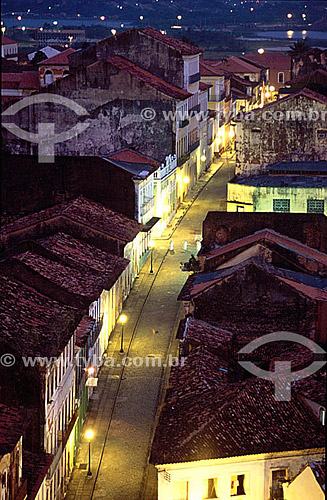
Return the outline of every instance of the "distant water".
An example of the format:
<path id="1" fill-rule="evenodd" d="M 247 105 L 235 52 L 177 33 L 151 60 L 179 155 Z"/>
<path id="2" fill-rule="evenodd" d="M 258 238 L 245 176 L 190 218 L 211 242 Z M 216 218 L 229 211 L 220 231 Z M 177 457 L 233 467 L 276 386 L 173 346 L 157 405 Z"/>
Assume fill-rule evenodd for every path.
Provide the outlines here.
<path id="1" fill-rule="evenodd" d="M 38 19 L 34 18 L 30 18 L 27 14 L 25 18 L 23 15 L 22 21 L 17 21 L 17 16 L 7 17 L 1 18 L 1 19 L 6 27 L 20 26 L 24 26 L 28 28 L 32 28 L 41 27 L 46 23 L 50 24 L 54 28 L 56 27 L 73 26 L 76 28 L 83 26 L 101 25 L 110 28 L 119 28 L 123 23 L 125 27 L 131 27 L 132 23 L 130 22 L 112 20 L 108 17 L 105 21 L 101 21 L 99 18 L 95 19 L 67 19 L 53 18 L 49 19 L 43 18 Z M 53 21 L 58 21 L 58 25 L 56 26 L 53 25 Z"/>
<path id="2" fill-rule="evenodd" d="M 312 31 L 308 30 L 298 31 L 287 30 L 283 31 L 262 31 L 254 33 L 261 38 L 267 39 L 290 40 L 294 40 L 303 39 L 307 38 L 315 40 L 327 40 L 327 32 L 321 31 Z"/>

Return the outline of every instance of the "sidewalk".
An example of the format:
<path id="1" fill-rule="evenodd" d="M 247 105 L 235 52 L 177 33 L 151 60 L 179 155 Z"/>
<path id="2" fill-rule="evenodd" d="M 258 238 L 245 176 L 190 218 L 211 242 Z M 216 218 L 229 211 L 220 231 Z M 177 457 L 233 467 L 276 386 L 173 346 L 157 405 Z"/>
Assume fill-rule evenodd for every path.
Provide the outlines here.
<path id="1" fill-rule="evenodd" d="M 92 428 L 94 435 L 91 445 L 92 465 L 93 478 L 87 478 L 85 466 L 88 461 L 88 442 L 83 438 L 77 460 L 77 466 L 73 473 L 66 499 L 71 500 L 152 500 L 156 498 L 156 481 L 154 468 L 149 468 L 149 477 L 147 464 L 157 409 L 160 403 L 164 379 L 168 372 L 165 365 L 170 352 L 176 352 L 177 342 L 173 340 L 182 309 L 176 299 L 188 275 L 180 271 L 180 262 L 188 260 L 191 254 L 195 252 L 194 232 L 201 232 L 202 221 L 209 207 L 214 210 L 213 202 L 224 199 L 225 191 L 226 173 L 212 177 L 221 166 L 222 162 L 214 164 L 198 182 L 196 188 L 201 191 L 201 202 L 193 204 L 195 192 L 191 193 L 183 208 L 185 216 L 179 221 L 180 213 L 177 214 L 175 224 L 166 229 L 165 239 L 157 239 L 154 254 L 154 275 L 149 274 L 149 259 L 144 265 L 124 306 L 124 313 L 129 317 L 124 329 L 124 348 L 127 356 L 143 360 L 142 366 L 122 366 L 122 357 L 119 353 L 121 328 L 117 326 L 111 335 L 107 354 L 115 360 L 115 367 L 103 366 L 100 372 L 98 386 L 92 398 L 85 429 Z M 162 366 L 146 366 L 143 361 L 148 357 L 162 358 Z M 175 252 L 168 251 L 169 240 L 173 232 Z M 183 250 L 183 240 L 188 240 L 189 244 L 187 252 Z"/>

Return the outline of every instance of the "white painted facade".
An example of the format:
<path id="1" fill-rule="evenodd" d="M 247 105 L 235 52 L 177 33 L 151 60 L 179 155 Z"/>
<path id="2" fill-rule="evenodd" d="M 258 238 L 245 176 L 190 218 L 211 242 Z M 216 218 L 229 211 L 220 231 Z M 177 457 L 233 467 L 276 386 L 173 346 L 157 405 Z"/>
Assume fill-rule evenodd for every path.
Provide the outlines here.
<path id="1" fill-rule="evenodd" d="M 295 476 L 308 461 L 321 460 L 324 455 L 324 449 L 310 449 L 297 451 L 243 456 L 183 463 L 157 465 L 158 475 L 158 500 L 207 500 L 217 498 L 221 500 L 270 500 L 270 492 L 273 485 L 273 478 L 285 472 L 287 479 Z M 214 480 L 216 496 L 208 497 L 208 479 Z M 244 485 L 244 495 L 237 489 Z"/>

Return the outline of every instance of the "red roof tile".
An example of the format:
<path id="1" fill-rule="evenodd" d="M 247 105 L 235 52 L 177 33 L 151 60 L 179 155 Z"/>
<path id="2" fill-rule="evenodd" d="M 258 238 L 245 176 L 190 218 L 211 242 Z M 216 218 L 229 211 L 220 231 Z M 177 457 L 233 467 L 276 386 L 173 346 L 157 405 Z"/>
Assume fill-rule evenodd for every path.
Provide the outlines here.
<path id="1" fill-rule="evenodd" d="M 200 81 L 199 84 L 199 88 L 201 91 L 205 91 L 209 89 L 210 87 L 211 89 L 213 85 L 207 84 L 203 82 Z"/>
<path id="2" fill-rule="evenodd" d="M 9 407 L 3 404 L 0 404 L 0 455 L 4 455 L 13 451 L 21 437 L 24 433 L 24 420 L 26 417 L 25 412 L 20 409 L 12 407 Z"/>
<path id="3" fill-rule="evenodd" d="M 52 283 L 74 295 L 90 302 L 90 303 L 98 298 L 105 286 L 106 278 L 98 273 L 93 273 L 88 269 L 84 268 L 83 271 L 73 266 L 66 265 L 38 254 L 31 251 L 27 251 L 14 257 L 10 260 L 20 262 L 24 268 L 30 270 L 26 277 L 31 277 L 37 275 L 45 279 L 49 284 Z M 18 279 L 25 281 L 21 276 L 20 271 L 15 274 Z M 51 292 L 48 293 L 51 297 Z M 45 291 L 39 289 L 45 293 Z"/>
<path id="4" fill-rule="evenodd" d="M 32 71 L 26 71 L 19 73 L 1 73 L 1 83 L 2 89 L 13 88 L 35 90 L 39 88 L 39 73 Z"/>
<path id="5" fill-rule="evenodd" d="M 15 41 L 3 35 L 2 37 L 1 35 L 1 44 L 4 45 L 8 45 L 17 44 L 18 46 L 18 42 Z"/>
<path id="6" fill-rule="evenodd" d="M 78 326 L 75 331 L 76 336 L 75 339 L 75 343 L 77 347 L 83 348 L 86 344 L 87 340 L 96 324 L 96 320 L 90 317 L 85 315 L 81 320 Z"/>
<path id="7" fill-rule="evenodd" d="M 261 70 L 256 66 L 248 62 L 247 62 L 236 56 L 230 56 L 224 61 L 205 60 L 205 63 L 210 66 L 213 70 L 217 70 L 217 71 L 221 70 L 226 71 L 230 73 L 260 73 Z"/>
<path id="8" fill-rule="evenodd" d="M 157 76 L 153 74 L 121 56 L 116 55 L 107 59 L 107 62 L 115 66 L 121 70 L 125 71 L 137 79 L 142 81 L 153 88 L 162 93 L 176 99 L 183 100 L 193 95 L 185 90 L 175 86 L 169 83 Z"/>
<path id="9" fill-rule="evenodd" d="M 48 471 L 51 465 L 53 460 L 53 456 L 49 454 L 43 453 L 33 453 L 23 450 L 23 475 L 27 480 L 27 489 L 28 493 L 27 500 L 34 500 L 39 490 L 42 483 L 46 477 Z"/>
<path id="10" fill-rule="evenodd" d="M 277 244 L 311 259 L 315 260 L 327 266 L 327 255 L 296 240 L 280 234 L 270 229 L 264 229 L 254 233 L 251 235 L 235 240 L 205 254 L 205 258 L 209 263 L 210 260 L 236 250 L 244 248 L 246 246 L 262 241 L 269 241 Z"/>
<path id="11" fill-rule="evenodd" d="M 88 270 L 95 274 L 99 275 L 100 280 L 105 277 L 105 288 L 110 289 L 129 264 L 129 260 L 109 253 L 99 249 L 85 242 L 83 242 L 69 235 L 62 233 L 57 233 L 54 235 L 43 239 L 37 240 L 36 244 L 42 247 L 62 262 L 67 264 L 82 271 Z"/>
<path id="12" fill-rule="evenodd" d="M 159 31 L 151 27 L 147 27 L 139 30 L 140 32 L 157 40 L 171 47 L 179 52 L 183 55 L 195 55 L 200 54 L 204 51 L 200 48 L 181 41 L 170 36 L 166 34 L 163 34 Z"/>
<path id="13" fill-rule="evenodd" d="M 132 241 L 141 230 L 143 226 L 136 221 L 101 205 L 101 204 L 91 201 L 81 196 L 73 200 L 67 201 L 41 211 L 16 220 L 1 228 L 1 235 L 15 232 L 58 217 L 64 217 L 70 220 L 101 232 L 109 234 L 112 238 L 125 242 Z"/>
<path id="14" fill-rule="evenodd" d="M 64 349 L 83 315 L 81 311 L 76 308 L 64 305 L 45 296 L 16 280 L 0 273 L 0 292 L 2 299 L 0 305 L 0 319 L 2 327 L 0 334 L 1 343 L 19 355 L 48 357 L 53 356 L 58 356 Z"/>
<path id="15" fill-rule="evenodd" d="M 249 53 L 244 55 L 244 59 L 246 59 L 250 62 L 258 63 L 261 65 L 270 69 L 283 70 L 291 70 L 291 57 L 285 54 L 279 53 L 273 53 L 265 51 L 263 54 L 255 53 Z"/>
<path id="16" fill-rule="evenodd" d="M 157 167 L 159 166 L 159 163 L 155 160 L 151 158 L 130 149 L 126 148 L 119 151 L 115 152 L 109 156 L 107 158 L 125 162 L 129 163 L 140 164 L 150 164 Z"/>
<path id="17" fill-rule="evenodd" d="M 226 75 L 226 71 L 222 69 L 217 69 L 211 65 L 210 61 L 208 60 L 204 60 L 200 59 L 199 66 L 201 76 L 224 76 Z"/>
<path id="18" fill-rule="evenodd" d="M 39 66 L 56 65 L 65 65 L 63 66 L 69 65 L 69 61 L 68 56 L 71 54 L 76 52 L 76 50 L 72 48 L 70 48 L 45 60 L 38 63 Z"/>

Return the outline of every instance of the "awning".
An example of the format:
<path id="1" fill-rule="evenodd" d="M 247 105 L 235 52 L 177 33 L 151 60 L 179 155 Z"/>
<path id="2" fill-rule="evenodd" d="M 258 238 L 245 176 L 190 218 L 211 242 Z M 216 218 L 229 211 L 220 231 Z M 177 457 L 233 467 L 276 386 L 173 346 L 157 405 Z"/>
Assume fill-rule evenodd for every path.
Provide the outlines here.
<path id="1" fill-rule="evenodd" d="M 143 225 L 142 232 L 149 232 L 160 220 L 160 218 L 156 217 L 152 217 L 147 223 Z"/>

